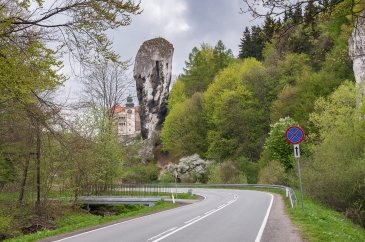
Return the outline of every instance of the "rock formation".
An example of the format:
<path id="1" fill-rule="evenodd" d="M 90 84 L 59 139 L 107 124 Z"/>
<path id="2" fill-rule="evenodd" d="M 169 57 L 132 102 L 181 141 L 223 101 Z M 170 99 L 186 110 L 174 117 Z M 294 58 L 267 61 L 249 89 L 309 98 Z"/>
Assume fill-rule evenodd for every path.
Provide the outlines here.
<path id="1" fill-rule="evenodd" d="M 137 94 L 141 110 L 140 109 L 141 123 L 141 133 L 143 139 L 150 139 L 155 131 L 159 131 L 167 113 L 166 102 L 168 97 L 171 78 L 173 49 L 173 45 L 163 38 L 155 38 L 144 42 L 141 46 L 136 56 L 134 68 L 134 79 L 136 80 Z"/>
<path id="2" fill-rule="evenodd" d="M 349 40 L 349 54 L 351 58 L 353 61 L 353 68 L 356 81 L 357 85 L 364 89 L 361 91 L 363 91 L 362 95 L 364 95 L 365 79 L 365 10 L 364 10 L 357 19 L 356 24 L 353 30 L 352 35 Z"/>

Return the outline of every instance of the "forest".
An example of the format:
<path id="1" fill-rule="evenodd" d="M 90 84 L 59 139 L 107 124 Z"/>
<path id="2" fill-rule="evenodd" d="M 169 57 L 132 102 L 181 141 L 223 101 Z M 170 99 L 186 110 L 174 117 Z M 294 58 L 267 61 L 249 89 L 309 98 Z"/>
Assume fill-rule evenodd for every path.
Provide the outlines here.
<path id="1" fill-rule="evenodd" d="M 284 13 L 282 18 L 266 14 L 264 23 L 258 26 L 246 27 L 241 38 L 239 58 L 235 58 L 220 40 L 215 46 L 204 44 L 192 50 L 183 73 L 177 80 L 170 94 L 168 107 L 169 111 L 161 135 L 162 147 L 176 160 L 195 153 L 204 159 L 213 161 L 204 176 L 192 172 L 180 175 L 182 182 L 234 183 L 250 183 L 281 184 L 298 188 L 297 168 L 295 164 L 292 145 L 285 141 L 285 130 L 292 125 L 299 125 L 305 130 L 306 138 L 301 147 L 301 159 L 302 173 L 305 194 L 337 210 L 345 213 L 358 223 L 364 225 L 365 212 L 364 208 L 365 194 L 364 119 L 363 98 L 358 93 L 352 68 L 352 61 L 349 56 L 348 40 L 354 27 L 353 13 L 364 5 L 354 5 L 352 1 L 331 2 L 326 4 L 310 1 L 306 6 L 295 5 Z"/>
<path id="2" fill-rule="evenodd" d="M 364 9 L 365 1 L 310 1 L 287 8 L 281 15 L 266 14 L 262 25 L 243 28 L 239 56 L 234 56 L 221 40 L 213 45 L 204 43 L 192 49 L 183 72 L 174 83 L 168 101 L 168 114 L 159 137 L 154 140 L 156 148 L 153 157 L 140 157 L 145 143 L 137 139 L 128 144 L 120 144 L 113 126 L 113 115 L 109 110 L 124 97 L 131 80 L 125 75 L 130 63 L 122 61 L 113 50 L 106 31 L 129 25 L 133 16 L 142 13 L 139 4 L 132 1 L 104 1 L 66 0 L 50 9 L 42 8 L 43 1 L 21 0 L 10 1 L 0 0 L 0 146 L 0 236 L 14 236 L 20 226 L 19 217 L 41 215 L 52 196 L 59 192 L 71 194 L 76 200 L 81 187 L 88 184 L 145 183 L 170 183 L 176 181 L 183 183 L 227 183 L 278 184 L 298 188 L 297 169 L 293 155 L 293 147 L 285 141 L 285 129 L 291 125 L 301 125 L 307 136 L 301 147 L 301 160 L 304 194 L 346 215 L 358 224 L 365 226 L 365 128 L 363 99 L 356 86 L 348 44 L 358 13 Z M 83 76 L 80 81 L 86 87 L 79 102 L 68 105 L 55 98 L 55 94 L 67 79 L 59 70 L 66 64 L 59 59 L 66 56 L 82 66 Z M 58 14 L 69 16 L 64 20 L 57 18 Z M 38 11 L 30 11 L 34 4 Z"/>

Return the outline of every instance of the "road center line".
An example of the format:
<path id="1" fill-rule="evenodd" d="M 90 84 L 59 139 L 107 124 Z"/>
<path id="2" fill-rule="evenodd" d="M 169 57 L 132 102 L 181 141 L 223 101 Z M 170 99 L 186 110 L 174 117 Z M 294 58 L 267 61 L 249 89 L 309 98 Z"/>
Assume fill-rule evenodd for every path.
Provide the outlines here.
<path id="1" fill-rule="evenodd" d="M 216 209 L 213 209 L 205 213 L 206 214 L 204 215 L 209 214 L 216 211 Z"/>
<path id="2" fill-rule="evenodd" d="M 168 237 L 173 234 L 181 230 L 182 230 L 187 227 L 205 218 L 219 211 L 227 206 L 228 206 L 228 204 L 221 207 L 221 208 L 209 211 L 210 213 L 207 212 L 206 215 L 203 216 L 183 226 L 179 228 L 178 228 L 171 232 L 151 242 L 157 242 L 162 240 L 167 237 Z"/>
<path id="3" fill-rule="evenodd" d="M 184 223 L 186 224 L 191 222 L 201 217 L 202 216 L 198 216 L 185 222 Z"/>
<path id="4" fill-rule="evenodd" d="M 152 237 L 146 241 L 149 241 L 159 237 L 167 233 L 176 229 L 178 227 L 174 227 L 157 235 L 153 237 Z"/>

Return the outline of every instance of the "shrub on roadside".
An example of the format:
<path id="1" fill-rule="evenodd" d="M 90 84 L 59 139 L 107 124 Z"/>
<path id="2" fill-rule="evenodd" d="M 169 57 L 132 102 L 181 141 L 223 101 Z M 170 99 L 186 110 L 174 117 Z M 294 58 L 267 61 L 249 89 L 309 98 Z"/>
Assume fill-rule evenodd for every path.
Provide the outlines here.
<path id="1" fill-rule="evenodd" d="M 271 160 L 273 161 L 269 161 L 267 165 L 260 170 L 258 178 L 258 183 L 261 184 L 267 184 L 284 185 L 288 185 L 289 181 L 288 176 L 288 174 L 286 174 L 284 166 L 279 162 L 276 160 Z"/>
<path id="2" fill-rule="evenodd" d="M 174 180 L 177 175 L 177 180 L 190 183 L 200 182 L 201 183 L 205 183 L 207 179 L 207 174 L 209 167 L 213 162 L 209 160 L 204 160 L 199 157 L 199 155 L 195 154 L 194 155 L 186 157 L 181 158 L 178 164 L 169 163 L 160 173 L 160 177 L 169 179 L 169 177 L 164 173 L 170 173 Z"/>
<path id="3" fill-rule="evenodd" d="M 262 168 L 273 159 L 280 163 L 284 167 L 285 171 L 288 171 L 294 167 L 293 151 L 292 145 L 287 142 L 285 138 L 285 133 L 287 128 L 292 125 L 296 125 L 296 123 L 291 117 L 285 117 L 287 118 L 282 118 L 277 122 L 275 124 L 271 125 L 271 129 L 268 137 L 265 142 L 264 149 L 262 156 L 259 162 Z"/>
<path id="4" fill-rule="evenodd" d="M 364 225 L 365 201 L 365 145 L 364 147 L 365 132 L 364 111 L 356 106 L 356 89 L 353 83 L 347 82 L 342 85 L 332 94 L 327 99 L 321 98 L 315 103 L 315 111 L 311 114 L 310 119 L 318 131 L 317 137 L 318 143 L 313 148 L 313 154 L 310 161 L 303 163 L 303 176 L 304 188 L 309 195 L 339 211 L 345 212 L 359 223 Z"/>
<path id="5" fill-rule="evenodd" d="M 246 184 L 247 182 L 247 178 L 243 171 L 239 169 L 237 164 L 232 161 L 225 161 L 225 162 L 213 165 L 210 170 L 210 174 L 209 176 L 208 183 L 213 184 Z"/>

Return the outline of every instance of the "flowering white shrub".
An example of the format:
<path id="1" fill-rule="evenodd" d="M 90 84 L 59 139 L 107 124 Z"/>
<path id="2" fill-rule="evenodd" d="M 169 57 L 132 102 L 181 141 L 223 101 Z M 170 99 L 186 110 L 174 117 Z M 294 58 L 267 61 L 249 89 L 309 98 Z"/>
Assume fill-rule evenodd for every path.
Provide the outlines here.
<path id="1" fill-rule="evenodd" d="M 208 171 L 209 166 L 213 163 L 212 161 L 208 160 L 201 159 L 198 154 L 194 154 L 194 155 L 186 157 L 181 158 L 179 163 L 177 164 L 173 164 L 171 163 L 166 166 L 164 170 L 161 171 L 160 177 L 165 174 L 169 173 L 174 177 L 176 176 L 179 180 L 183 175 L 184 177 L 188 176 L 193 177 L 193 180 L 197 181 L 197 180 L 201 181 Z"/>

